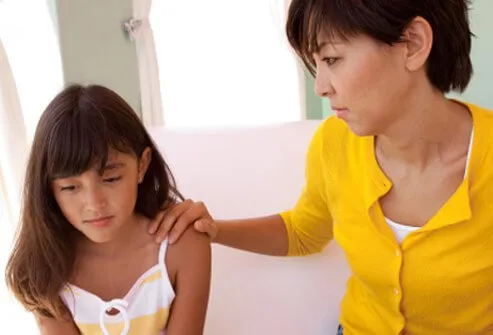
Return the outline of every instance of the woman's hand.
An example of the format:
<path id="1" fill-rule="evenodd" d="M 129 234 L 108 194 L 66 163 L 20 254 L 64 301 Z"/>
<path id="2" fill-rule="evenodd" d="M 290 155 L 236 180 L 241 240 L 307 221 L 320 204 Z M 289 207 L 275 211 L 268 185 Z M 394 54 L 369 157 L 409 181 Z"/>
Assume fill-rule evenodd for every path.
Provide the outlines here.
<path id="1" fill-rule="evenodd" d="M 211 240 L 213 240 L 217 233 L 217 227 L 212 217 L 203 202 L 195 202 L 189 199 L 177 204 L 173 207 L 165 211 L 158 213 L 155 219 L 150 222 L 149 227 L 149 233 L 156 234 L 156 242 L 161 243 L 169 235 L 169 243 L 172 244 L 178 240 L 187 228 L 188 226 L 193 225 L 195 230 L 208 234 Z"/>

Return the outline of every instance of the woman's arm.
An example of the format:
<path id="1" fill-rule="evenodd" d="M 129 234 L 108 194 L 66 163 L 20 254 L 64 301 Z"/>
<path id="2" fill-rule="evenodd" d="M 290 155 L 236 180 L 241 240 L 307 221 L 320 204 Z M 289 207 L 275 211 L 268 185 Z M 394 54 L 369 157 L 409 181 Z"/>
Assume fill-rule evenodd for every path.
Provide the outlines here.
<path id="1" fill-rule="evenodd" d="M 171 244 L 181 238 L 182 232 L 193 225 L 197 231 L 207 233 L 213 242 L 240 249 L 262 254 L 276 256 L 285 256 L 288 251 L 288 236 L 285 224 L 281 216 L 277 215 L 239 220 L 227 220 L 217 221 L 213 220 L 206 207 L 203 202 L 193 202 L 190 199 L 176 205 L 166 212 L 162 212 L 151 222 L 150 231 L 152 233 L 156 232 L 157 236 L 157 242 L 161 242 L 167 236 L 169 231 L 169 240 Z"/>
<path id="2" fill-rule="evenodd" d="M 80 335 L 81 333 L 72 320 L 58 320 L 54 318 L 47 317 L 35 314 L 35 318 L 41 335 Z"/>
<path id="3" fill-rule="evenodd" d="M 288 252 L 288 237 L 285 223 L 280 215 L 274 215 L 270 216 L 250 219 L 221 221 L 214 221 L 216 232 L 212 240 L 216 243 L 243 250 L 266 255 L 277 256 L 286 256 Z M 206 233 L 209 229 L 203 229 Z M 215 229 L 212 225 L 211 229 Z"/>
<path id="4" fill-rule="evenodd" d="M 174 278 L 174 287 L 176 296 L 171 308 L 167 329 L 167 335 L 202 335 L 204 326 L 209 297 L 211 270 L 211 250 L 209 238 L 204 234 L 196 232 L 192 227 L 186 230 L 182 237 L 173 245 L 169 246 L 166 258 L 166 263 L 170 273 Z"/>
<path id="5" fill-rule="evenodd" d="M 198 231 L 207 233 L 214 242 L 236 248 L 263 254 L 279 256 L 290 255 L 306 255 L 320 252 L 333 237 L 332 227 L 332 220 L 327 197 L 327 159 L 324 142 L 325 135 L 323 124 L 315 134 L 307 151 L 305 176 L 306 180 L 304 189 L 294 208 L 290 211 L 266 217 L 241 220 L 214 221 L 203 203 L 188 200 L 176 205 L 165 213 L 157 217 L 150 225 L 150 233 L 157 233 L 157 242 L 162 241 L 169 231 L 171 243 L 179 238 L 184 230 L 192 224 Z"/>

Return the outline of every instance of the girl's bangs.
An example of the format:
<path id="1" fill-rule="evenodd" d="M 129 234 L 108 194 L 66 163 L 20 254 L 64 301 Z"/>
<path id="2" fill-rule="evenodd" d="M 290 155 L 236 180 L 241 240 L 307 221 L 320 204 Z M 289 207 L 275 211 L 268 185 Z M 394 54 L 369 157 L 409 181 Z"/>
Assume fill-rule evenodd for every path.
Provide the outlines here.
<path id="1" fill-rule="evenodd" d="M 49 180 L 79 175 L 90 169 L 95 168 L 102 173 L 107 163 L 111 149 L 126 153 L 131 152 L 131 148 L 127 144 L 124 136 L 117 134 L 109 129 L 105 119 L 101 113 L 97 112 L 85 112 L 75 111 L 70 115 L 64 116 L 52 129 L 49 135 L 49 139 L 44 149 L 46 152 L 45 159 L 46 169 Z"/>

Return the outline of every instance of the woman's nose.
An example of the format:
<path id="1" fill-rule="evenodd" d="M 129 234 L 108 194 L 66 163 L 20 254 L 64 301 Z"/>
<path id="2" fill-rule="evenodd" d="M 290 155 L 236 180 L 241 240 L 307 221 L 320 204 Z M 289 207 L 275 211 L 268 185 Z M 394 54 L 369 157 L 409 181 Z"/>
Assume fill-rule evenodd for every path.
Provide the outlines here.
<path id="1" fill-rule="evenodd" d="M 315 92 L 318 96 L 328 98 L 334 95 L 335 91 L 330 80 L 329 75 L 326 71 L 317 68 L 317 71 L 315 77 L 315 83 L 314 88 Z"/>

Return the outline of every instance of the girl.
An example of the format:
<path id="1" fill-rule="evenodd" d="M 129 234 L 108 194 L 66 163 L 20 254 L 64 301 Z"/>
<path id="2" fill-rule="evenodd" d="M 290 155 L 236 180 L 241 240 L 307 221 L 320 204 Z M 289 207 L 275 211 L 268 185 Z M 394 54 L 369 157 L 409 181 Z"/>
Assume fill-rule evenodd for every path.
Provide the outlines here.
<path id="1" fill-rule="evenodd" d="M 139 335 L 143 334 L 192 335 L 202 334 L 208 301 L 210 277 L 210 246 L 207 238 L 189 229 L 179 243 L 168 247 L 167 240 L 157 246 L 147 233 L 147 224 L 157 213 L 182 200 L 168 167 L 137 116 L 128 104 L 115 93 L 105 87 L 73 85 L 62 91 L 49 105 L 39 121 L 32 146 L 25 181 L 21 225 L 6 271 L 8 285 L 20 302 L 34 313 L 42 335 L 102 334 Z"/>
<path id="2" fill-rule="evenodd" d="M 297 204 L 290 210 L 270 216 L 231 222 L 213 221 L 203 204 L 183 203 L 178 205 L 164 218 L 159 237 L 174 227 L 169 238 L 176 238 L 186 226 L 195 222 L 197 230 L 206 231 L 216 243 L 270 255 L 306 255 L 321 251 L 332 238 L 336 239 L 344 251 L 352 272 L 341 307 L 339 334 L 352 335 L 414 334 L 419 335 L 466 334 L 491 334 L 493 330 L 493 180 L 493 113 L 474 104 L 448 99 L 445 94 L 452 90 L 465 91 L 471 78 L 471 33 L 468 20 L 468 0 L 291 0 L 287 22 L 287 35 L 291 44 L 314 75 L 316 93 L 329 100 L 336 115 L 324 121 L 314 136 L 307 153 L 306 184 Z"/>

